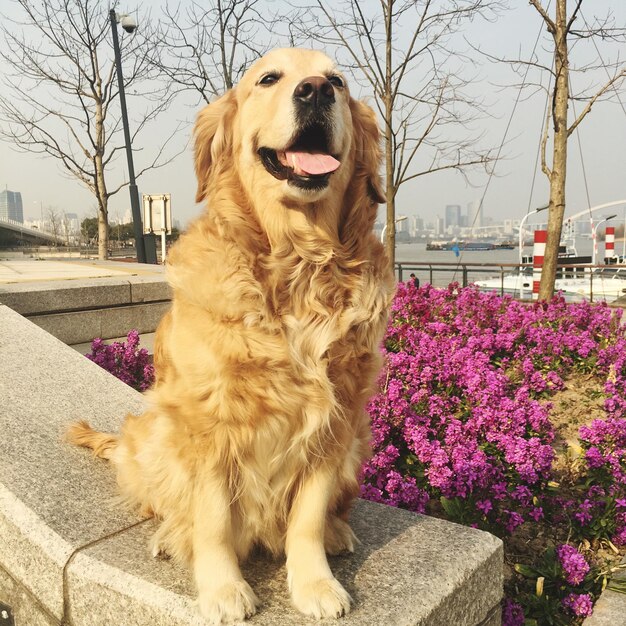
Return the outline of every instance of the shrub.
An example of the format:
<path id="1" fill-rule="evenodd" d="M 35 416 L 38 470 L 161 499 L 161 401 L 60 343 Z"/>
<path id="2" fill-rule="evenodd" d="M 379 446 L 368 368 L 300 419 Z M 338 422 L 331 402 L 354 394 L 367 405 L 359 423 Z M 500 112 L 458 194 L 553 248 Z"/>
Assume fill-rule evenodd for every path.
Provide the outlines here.
<path id="1" fill-rule="evenodd" d="M 106 345 L 103 340 L 99 338 L 93 340 L 90 353 L 85 355 L 89 359 L 121 380 L 138 391 L 144 391 L 150 387 L 154 381 L 154 368 L 147 350 L 139 347 L 139 334 L 137 330 L 132 330 L 128 333 L 126 342 L 114 342 Z"/>
<path id="2" fill-rule="evenodd" d="M 508 541 L 522 530 L 545 537 L 546 557 L 538 562 L 536 554 L 527 554 L 508 585 L 511 600 L 504 607 L 505 624 L 521 623 L 519 601 L 530 623 L 572 623 L 591 611 L 592 600 L 602 584 L 594 567 L 578 582 L 566 570 L 581 554 L 566 541 L 576 540 L 597 548 L 600 542 L 613 546 L 626 544 L 626 336 L 620 324 L 621 311 L 585 302 L 570 305 L 558 296 L 552 302 L 526 305 L 498 295 L 452 284 L 445 290 L 400 283 L 384 343 L 387 364 L 380 378 L 381 390 L 369 404 L 373 435 L 373 458 L 364 466 L 363 498 L 430 514 L 494 532 Z M 603 384 L 605 419 L 597 419 L 580 429 L 579 457 L 575 471 L 558 462 L 551 399 L 573 375 L 597 377 Z"/>

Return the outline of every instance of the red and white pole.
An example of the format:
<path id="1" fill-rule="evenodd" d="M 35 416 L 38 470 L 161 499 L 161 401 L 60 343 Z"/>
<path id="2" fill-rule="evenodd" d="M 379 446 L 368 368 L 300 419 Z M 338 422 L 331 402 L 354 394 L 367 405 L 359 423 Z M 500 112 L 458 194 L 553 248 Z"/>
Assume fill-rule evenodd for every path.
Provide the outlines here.
<path id="1" fill-rule="evenodd" d="M 605 258 L 613 258 L 615 255 L 615 227 L 607 226 L 605 232 Z"/>
<path id="2" fill-rule="evenodd" d="M 545 253 L 547 238 L 547 230 L 535 230 L 534 233 L 533 260 L 533 289 L 532 300 L 538 300 L 542 269 Z"/>

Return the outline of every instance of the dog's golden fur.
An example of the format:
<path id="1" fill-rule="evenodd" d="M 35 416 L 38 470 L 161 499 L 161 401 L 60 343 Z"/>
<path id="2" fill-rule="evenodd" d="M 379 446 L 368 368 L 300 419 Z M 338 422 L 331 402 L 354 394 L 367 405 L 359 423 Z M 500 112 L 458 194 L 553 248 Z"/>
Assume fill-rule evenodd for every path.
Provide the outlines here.
<path id="1" fill-rule="evenodd" d="M 347 522 L 349 507 L 358 490 L 358 473 L 368 453 L 369 425 L 364 409 L 380 365 L 379 348 L 395 283 L 382 247 L 372 232 L 378 202 L 383 200 L 379 175 L 379 133 L 373 110 L 350 97 L 347 86 L 336 86 L 330 143 L 341 164 L 323 189 L 303 190 L 270 175 L 258 158 L 259 146 L 285 147 L 294 131 L 293 87 L 305 77 L 338 75 L 333 63 L 319 51 L 277 50 L 261 59 L 246 73 L 239 85 L 200 113 L 195 129 L 198 200 L 206 200 L 208 208 L 180 239 L 168 257 L 168 276 L 174 292 L 172 308 L 159 325 L 155 342 L 156 383 L 148 395 L 149 409 L 140 416 L 128 415 L 119 436 L 97 433 L 83 422 L 70 428 L 69 439 L 114 463 L 122 495 L 162 521 L 152 545 L 192 565 L 199 593 L 200 612 L 212 622 L 239 620 L 256 612 L 257 599 L 241 575 L 238 564 L 257 543 L 275 554 L 286 553 L 290 590 L 296 608 L 315 617 L 338 616 L 350 610 L 350 597 L 331 574 L 325 554 L 353 550 L 354 536 Z M 270 70 L 281 78 L 268 88 L 258 80 Z"/>

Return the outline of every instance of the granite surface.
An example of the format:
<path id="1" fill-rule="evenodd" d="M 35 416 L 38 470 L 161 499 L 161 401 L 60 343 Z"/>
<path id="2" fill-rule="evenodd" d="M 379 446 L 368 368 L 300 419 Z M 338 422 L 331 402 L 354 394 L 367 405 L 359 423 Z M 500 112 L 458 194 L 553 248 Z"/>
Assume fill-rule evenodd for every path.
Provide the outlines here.
<path id="1" fill-rule="evenodd" d="M 353 555 L 331 557 L 329 561 L 334 574 L 354 599 L 354 608 L 339 623 L 346 626 L 458 626 L 499 625 L 500 611 L 496 610 L 502 595 L 502 546 L 500 541 L 487 533 L 358 499 L 351 517 L 352 526 L 361 541 Z M 154 626 L 201 624 L 194 610 L 194 588 L 188 571 L 171 560 L 153 560 L 146 545 L 157 524 L 151 520 L 87 549 L 77 556 L 68 569 L 72 618 L 92 609 L 91 622 L 74 621 L 78 625 L 102 626 L 114 623 L 135 624 L 140 617 Z M 243 573 L 262 603 L 260 610 L 248 623 L 260 626 L 285 626 L 295 624 L 316 624 L 316 620 L 306 618 L 292 608 L 288 594 L 284 560 L 275 561 L 263 554 L 256 554 L 242 567 Z M 325 624 L 337 623 L 333 620 L 321 620 Z"/>
<path id="2" fill-rule="evenodd" d="M 28 592 L 25 587 L 13 579 L 4 569 L 0 567 L 0 604 L 9 607 L 16 626 L 60 626 L 60 621 L 50 615 L 37 599 Z M 0 624 L 5 624 L 0 618 Z"/>
<path id="3" fill-rule="evenodd" d="M 129 281 L 116 278 L 104 277 L 97 279 L 80 279 L 61 282 L 57 281 L 0 285 L 0 302 L 25 316 L 42 313 L 117 305 L 130 302 L 131 294 Z"/>
<path id="4" fill-rule="evenodd" d="M 147 302 L 139 304 L 99 309 L 92 309 L 43 315 L 35 315 L 29 316 L 30 321 L 37 325 L 66 344 L 89 342 L 95 337 L 99 337 L 107 339 L 124 335 L 131 329 L 135 329 L 142 333 L 154 332 L 160 320 L 170 307 L 170 302 Z"/>
<path id="5" fill-rule="evenodd" d="M 584 626 L 626 626 L 626 594 L 617 592 L 610 589 L 606 589 L 594 606 L 593 612 L 592 616 L 584 621 Z M 626 565 L 626 558 L 621 563 L 622 569 L 615 573 L 613 579 L 622 582 L 626 582 L 626 569 L 623 569 Z"/>
<path id="6" fill-rule="evenodd" d="M 605 590 L 594 606 L 592 617 L 587 618 L 584 622 L 584 626 L 626 626 L 626 595 L 624 594 L 609 590 Z"/>
<path id="7" fill-rule="evenodd" d="M 83 418 L 101 430 L 117 430 L 127 411 L 140 412 L 144 402 L 142 396 L 76 352 L 7 307 L 0 305 L 0 432 L 2 436 L 2 453 L 0 457 L 0 564 L 18 580 L 60 620 L 63 608 L 62 570 L 73 551 L 98 538 L 129 526 L 139 519 L 135 514 L 121 509 L 114 501 L 115 481 L 111 470 L 104 461 L 94 459 L 83 450 L 70 446 L 63 441 L 63 434 L 68 423 Z"/>

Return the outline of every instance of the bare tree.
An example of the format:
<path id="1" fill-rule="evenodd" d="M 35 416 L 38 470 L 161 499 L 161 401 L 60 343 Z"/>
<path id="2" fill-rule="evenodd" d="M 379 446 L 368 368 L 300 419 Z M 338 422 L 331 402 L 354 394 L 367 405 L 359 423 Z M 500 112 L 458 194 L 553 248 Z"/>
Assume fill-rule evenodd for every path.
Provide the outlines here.
<path id="1" fill-rule="evenodd" d="M 121 180 L 111 184 L 110 170 L 124 144 L 121 135 L 121 119 L 116 100 L 118 96 L 108 15 L 109 3 L 103 0 L 13 0 L 13 7 L 20 17 L 3 16 L 1 30 L 4 40 L 0 55 L 11 70 L 5 77 L 0 103 L 0 137 L 19 150 L 43 154 L 56 158 L 68 174 L 82 183 L 95 197 L 98 209 L 99 231 L 99 258 L 108 257 L 108 200 L 128 183 Z M 135 35 L 122 35 L 122 53 L 127 94 L 141 96 L 141 105 L 130 109 L 141 110 L 140 117 L 134 120 L 132 140 L 169 105 L 171 95 L 165 88 L 155 86 L 148 61 L 150 38 L 149 26 L 142 25 Z M 162 166 L 171 160 L 164 156 L 165 140 L 159 149 L 146 159 L 137 176 L 149 169 Z"/>
<path id="2" fill-rule="evenodd" d="M 317 0 L 313 7 L 308 7 L 304 15 L 313 15 L 308 21 L 301 16 L 291 19 L 292 31 L 299 31 L 300 37 L 311 37 L 331 49 L 341 64 L 351 70 L 368 93 L 373 94 L 375 105 L 382 121 L 386 183 L 386 248 L 392 263 L 395 257 L 396 196 L 401 185 L 422 176 L 445 170 L 454 169 L 462 173 L 471 166 L 487 166 L 493 159 L 490 151 L 477 149 L 478 136 L 472 136 L 468 129 L 480 110 L 480 103 L 465 92 L 470 77 L 460 78 L 459 70 L 464 58 L 453 46 L 460 39 L 455 37 L 466 21 L 493 13 L 499 5 L 493 0 L 380 0 L 374 4 L 343 0 L 331 8 L 328 2 Z"/>
<path id="3" fill-rule="evenodd" d="M 252 61 L 263 55 L 270 46 L 270 35 L 266 26 L 268 18 L 260 14 L 261 0 L 209 0 L 201 3 L 194 1 L 183 7 L 179 4 L 174 10 L 165 5 L 163 25 L 158 52 L 152 59 L 159 71 L 168 78 L 174 89 L 179 92 L 190 92 L 206 103 L 233 87 Z"/>
<path id="4" fill-rule="evenodd" d="M 50 231 L 53 235 L 55 239 L 54 246 L 57 247 L 58 245 L 58 239 L 60 235 L 62 226 L 62 222 L 63 216 L 56 208 L 50 207 L 47 210 L 47 219 L 50 225 Z"/>
<path id="5" fill-rule="evenodd" d="M 556 0 L 553 18 L 539 0 L 529 0 L 531 4 L 541 16 L 552 39 L 553 55 L 552 66 L 547 70 L 551 73 L 553 83 L 549 116 L 553 131 L 551 164 L 548 165 L 547 152 L 549 125 L 546 124 L 541 144 L 542 150 L 542 170 L 548 178 L 550 188 L 547 241 L 538 299 L 546 300 L 551 299 L 554 293 L 559 245 L 566 202 L 565 195 L 568 139 L 591 110 L 592 106 L 605 94 L 616 90 L 626 76 L 626 65 L 619 61 L 608 66 L 601 63 L 609 74 L 608 79 L 604 84 L 575 95 L 572 93 L 571 74 L 575 70 L 570 64 L 570 51 L 573 41 L 594 38 L 625 40 L 626 29 L 615 29 L 610 18 L 599 21 L 595 19 L 592 27 L 582 16 L 582 0 L 575 0 L 573 10 L 568 13 L 567 0 Z M 585 102 L 583 110 L 570 121 L 567 108 L 576 101 Z M 588 64 L 577 70 L 589 73 L 594 67 Z"/>

